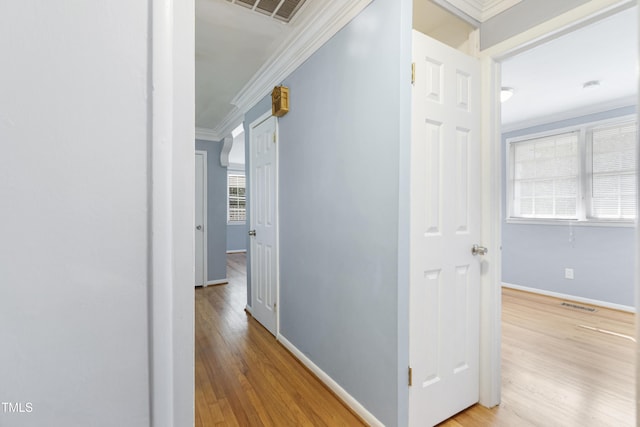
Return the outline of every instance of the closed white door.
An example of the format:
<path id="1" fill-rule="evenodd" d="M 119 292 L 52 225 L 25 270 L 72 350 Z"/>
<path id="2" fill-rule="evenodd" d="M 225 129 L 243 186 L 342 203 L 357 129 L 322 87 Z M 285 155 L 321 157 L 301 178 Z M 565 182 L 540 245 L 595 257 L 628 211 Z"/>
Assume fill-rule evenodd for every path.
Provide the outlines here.
<path id="1" fill-rule="evenodd" d="M 206 204 L 207 196 L 207 190 L 206 181 L 207 177 L 206 164 L 206 152 L 202 151 L 198 151 L 195 155 L 195 218 L 194 222 L 195 228 L 195 286 L 206 286 L 207 282 L 207 249 L 206 226 L 207 208 Z"/>
<path id="2" fill-rule="evenodd" d="M 278 269 L 277 226 L 277 154 L 276 117 L 269 117 L 251 126 L 250 133 L 250 219 L 251 281 L 251 303 L 252 315 L 275 336 L 277 331 L 277 280 Z"/>
<path id="3" fill-rule="evenodd" d="M 479 309 L 481 256 L 472 254 L 473 245 L 479 243 L 481 218 L 480 179 L 480 66 L 477 60 L 415 31 L 413 35 L 413 60 L 415 64 L 415 80 L 412 92 L 412 141 L 411 145 L 410 306 L 410 426 L 433 426 L 479 401 Z"/>

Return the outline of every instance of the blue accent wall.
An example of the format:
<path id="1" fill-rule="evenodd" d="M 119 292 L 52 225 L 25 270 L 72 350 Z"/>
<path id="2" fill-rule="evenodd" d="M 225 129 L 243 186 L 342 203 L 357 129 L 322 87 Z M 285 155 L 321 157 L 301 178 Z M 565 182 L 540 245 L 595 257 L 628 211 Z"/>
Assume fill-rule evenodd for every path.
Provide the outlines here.
<path id="1" fill-rule="evenodd" d="M 226 217 L 227 213 L 227 170 L 220 165 L 220 155 L 223 143 L 199 140 L 195 140 L 195 150 L 207 151 L 207 255 L 208 281 L 226 280 L 226 267 L 227 225 Z"/>
<path id="2" fill-rule="evenodd" d="M 635 228 L 619 226 L 559 225 L 517 224 L 503 223 L 503 267 L 502 276 L 503 282 L 532 288 L 633 307 L 635 303 L 635 284 L 634 280 L 636 253 Z M 503 135 L 503 161 L 502 192 L 503 212 L 507 213 L 506 198 L 506 175 L 508 167 L 506 160 L 506 140 L 509 138 L 582 124 L 595 121 L 635 114 L 635 107 L 626 107 L 600 113 L 510 132 Z M 564 277 L 564 268 L 573 268 L 575 278 L 571 280 Z"/>
<path id="3" fill-rule="evenodd" d="M 247 246 L 246 247 L 247 242 L 246 240 L 248 229 L 247 224 L 227 224 L 227 251 L 242 251 L 246 250 Z"/>
<path id="4" fill-rule="evenodd" d="M 406 374 L 408 363 L 408 262 L 404 258 L 399 268 L 399 253 L 408 254 L 408 240 L 399 238 L 399 228 L 408 227 L 408 177 L 410 126 L 411 0 L 375 0 L 359 15 L 282 82 L 290 88 L 290 112 L 279 120 L 280 328 L 280 333 L 383 423 L 388 426 L 406 425 L 408 401 Z M 245 126 L 270 109 L 270 99 L 266 97 L 245 116 Z"/>

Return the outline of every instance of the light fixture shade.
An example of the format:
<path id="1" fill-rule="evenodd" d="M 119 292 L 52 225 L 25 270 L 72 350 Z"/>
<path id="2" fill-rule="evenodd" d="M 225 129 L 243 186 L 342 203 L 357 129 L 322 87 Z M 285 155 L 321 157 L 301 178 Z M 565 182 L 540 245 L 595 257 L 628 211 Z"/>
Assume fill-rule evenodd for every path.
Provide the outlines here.
<path id="1" fill-rule="evenodd" d="M 510 99 L 513 95 L 515 91 L 513 88 L 509 87 L 502 87 L 501 89 L 500 98 L 502 103 L 503 103 Z"/>

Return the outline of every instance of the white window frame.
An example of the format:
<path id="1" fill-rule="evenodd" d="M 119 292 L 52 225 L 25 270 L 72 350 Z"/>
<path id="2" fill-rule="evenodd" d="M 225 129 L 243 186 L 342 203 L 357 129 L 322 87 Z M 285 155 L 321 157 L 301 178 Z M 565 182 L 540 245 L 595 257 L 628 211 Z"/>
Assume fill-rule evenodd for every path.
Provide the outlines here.
<path id="1" fill-rule="evenodd" d="M 560 225 L 571 224 L 575 225 L 629 227 L 635 226 L 640 208 L 637 206 L 636 219 L 614 219 L 596 218 L 591 216 L 592 168 L 592 149 L 591 138 L 593 129 L 631 122 L 637 122 L 636 115 L 627 115 L 614 118 L 589 122 L 577 125 L 564 127 L 546 131 L 523 135 L 507 139 L 505 145 L 506 157 L 506 223 L 533 224 Z M 575 219 L 514 217 L 514 152 L 511 148 L 512 144 L 524 141 L 571 132 L 578 132 L 578 172 L 579 176 L 577 194 L 578 203 Z M 637 164 L 636 175 L 639 169 Z"/>
<path id="2" fill-rule="evenodd" d="M 227 223 L 229 225 L 243 225 L 247 223 L 246 214 L 247 216 L 246 207 L 247 202 L 246 193 L 246 175 L 245 171 L 239 170 L 229 170 L 227 173 L 227 179 L 226 186 L 227 194 L 226 201 Z M 229 192 L 230 187 L 229 183 L 230 179 L 230 176 L 243 176 L 245 179 L 245 221 L 235 221 L 230 220 L 230 208 L 229 204 L 230 198 L 230 190 Z"/>

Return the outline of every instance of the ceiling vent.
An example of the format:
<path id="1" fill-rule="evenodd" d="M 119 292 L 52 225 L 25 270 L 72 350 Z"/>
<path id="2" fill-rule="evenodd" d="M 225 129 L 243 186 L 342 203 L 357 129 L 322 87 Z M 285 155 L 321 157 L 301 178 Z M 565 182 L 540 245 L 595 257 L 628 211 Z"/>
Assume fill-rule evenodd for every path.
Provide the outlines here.
<path id="1" fill-rule="evenodd" d="M 228 0 L 230 3 L 240 5 L 283 22 L 289 22 L 305 1 L 306 0 Z"/>

